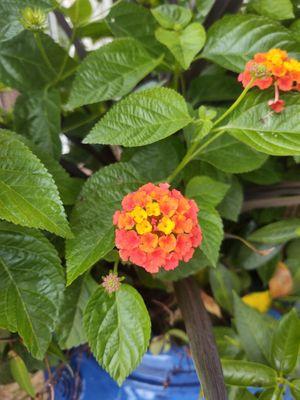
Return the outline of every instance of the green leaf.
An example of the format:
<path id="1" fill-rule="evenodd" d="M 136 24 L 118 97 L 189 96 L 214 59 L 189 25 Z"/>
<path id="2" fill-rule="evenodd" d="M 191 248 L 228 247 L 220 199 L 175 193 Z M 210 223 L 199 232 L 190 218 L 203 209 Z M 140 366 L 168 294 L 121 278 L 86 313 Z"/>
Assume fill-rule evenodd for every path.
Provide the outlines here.
<path id="1" fill-rule="evenodd" d="M 137 40 L 130 38 L 118 39 L 99 48 L 86 57 L 80 65 L 75 78 L 70 95 L 69 106 L 73 108 L 83 105 L 112 99 L 122 97 L 128 93 L 147 75 L 156 67 L 157 67 L 162 59 L 162 57 L 154 59 L 149 54 Z"/>
<path id="2" fill-rule="evenodd" d="M 277 376 L 276 371 L 269 367 L 258 363 L 250 362 L 242 360 L 222 360 L 222 366 L 224 375 L 225 383 L 228 385 L 243 387 L 253 386 L 258 387 L 271 387 L 277 385 Z"/>
<path id="3" fill-rule="evenodd" d="M 64 288 L 64 279 L 63 272 L 57 252 L 50 242 L 38 231 L 25 228 L 4 222 L 0 222 L 0 326 L 6 328 L 12 332 L 18 332 L 27 348 L 35 358 L 42 359 L 47 351 L 56 322 Z"/>
<path id="4" fill-rule="evenodd" d="M 299 43 L 300 41 L 300 19 L 296 19 L 289 27 L 289 28 L 294 35 L 294 36 Z"/>
<path id="5" fill-rule="evenodd" d="M 235 386 L 232 386 L 228 387 L 228 400 L 257 400 L 257 397 L 244 388 L 239 388 Z"/>
<path id="6" fill-rule="evenodd" d="M 177 281 L 184 278 L 195 274 L 210 265 L 210 263 L 203 253 L 200 249 L 196 249 L 196 250 L 192 258 L 189 262 L 180 262 L 179 266 L 175 269 L 171 271 L 166 271 L 162 269 L 156 274 L 155 273 L 154 277 L 164 281 Z"/>
<path id="7" fill-rule="evenodd" d="M 150 337 L 151 323 L 147 309 L 142 298 L 134 288 L 126 284 L 122 284 L 120 289 L 111 295 L 108 295 L 102 287 L 98 288 L 89 301 L 84 316 L 84 325 L 87 335 L 90 347 L 97 360 L 101 365 L 112 377 L 120 386 L 125 379 L 138 365 L 147 348 Z"/>
<path id="8" fill-rule="evenodd" d="M 179 30 L 184 28 L 191 21 L 192 17 L 192 13 L 189 8 L 182 7 L 175 4 L 164 4 L 154 8 L 150 10 L 158 22 L 163 28 L 170 29 Z"/>
<path id="9" fill-rule="evenodd" d="M 243 200 L 243 188 L 236 176 L 232 176 L 232 181 L 231 185 L 224 198 L 217 208 L 221 216 L 226 219 L 237 222 L 240 213 L 242 208 Z"/>
<path id="10" fill-rule="evenodd" d="M 224 68 L 237 72 L 241 72 L 244 68 L 246 62 L 250 60 L 257 52 L 265 52 L 272 48 L 281 48 L 289 52 L 294 57 L 299 58 L 300 54 L 300 44 L 295 39 L 292 33 L 286 28 L 279 23 L 266 17 L 248 14 L 238 14 L 236 15 L 228 15 L 219 20 L 209 29 L 207 39 L 206 45 L 202 54 L 203 57 L 218 64 Z"/>
<path id="11" fill-rule="evenodd" d="M 300 347 L 300 321 L 296 311 L 293 309 L 281 319 L 273 337 L 272 346 L 271 356 L 273 365 L 276 370 L 285 374 L 292 372 L 296 365 Z"/>
<path id="12" fill-rule="evenodd" d="M 242 173 L 254 170 L 260 167 L 266 161 L 268 156 L 253 149 L 227 134 L 224 134 L 218 138 L 204 149 L 199 156 L 200 159 L 209 163 L 222 171 L 230 173 Z"/>
<path id="13" fill-rule="evenodd" d="M 78 278 L 74 283 L 66 288 L 64 298 L 60 308 L 59 318 L 59 322 L 57 326 L 56 331 L 59 346 L 63 349 L 70 349 L 86 343 L 87 340 L 85 332 L 83 328 L 83 314 L 86 306 L 91 296 L 98 286 L 92 277 L 88 274 Z"/>
<path id="14" fill-rule="evenodd" d="M 254 10 L 258 14 L 266 16 L 276 20 L 284 20 L 291 19 L 295 17 L 293 10 L 293 3 L 289 0 L 276 0 L 275 2 L 271 0 L 251 0 L 248 4 L 250 11 Z"/>
<path id="15" fill-rule="evenodd" d="M 225 70 L 220 70 L 210 72 L 205 70 L 201 75 L 191 81 L 188 92 L 189 97 L 194 105 L 205 102 L 213 102 L 228 101 L 235 100 L 240 94 L 242 90 L 242 87 L 235 76 L 227 75 Z"/>
<path id="16" fill-rule="evenodd" d="M 300 219 L 294 218 L 295 219 L 284 220 L 269 224 L 257 230 L 250 235 L 248 239 L 256 242 L 270 244 L 279 244 L 284 243 L 292 239 L 298 238 L 300 235 Z"/>
<path id="17" fill-rule="evenodd" d="M 247 305 L 234 293 L 234 319 L 240 338 L 242 344 L 249 360 L 268 364 L 267 360 L 270 358 L 270 350 L 274 324 L 272 319 L 260 313 Z"/>
<path id="18" fill-rule="evenodd" d="M 187 26 L 184 30 L 180 31 L 170 31 L 166 29 L 162 28 L 158 28 L 155 32 L 155 36 L 158 41 L 167 47 L 174 56 L 179 63 L 183 69 L 188 69 L 194 58 L 199 52 L 203 47 L 205 42 L 206 36 L 205 30 L 200 23 L 195 22 Z"/>
<path id="19" fill-rule="evenodd" d="M 300 379 L 296 380 L 295 380 L 290 383 L 292 383 L 291 387 L 291 391 L 293 395 L 295 398 L 295 400 L 300 400 Z"/>
<path id="20" fill-rule="evenodd" d="M 259 268 L 263 266 L 270 261 L 271 261 L 280 253 L 282 246 L 278 245 L 276 246 L 272 246 L 265 244 L 259 244 L 255 246 L 258 250 L 269 250 L 267 255 L 261 255 L 254 252 L 245 246 L 240 246 L 237 255 L 235 259 L 235 263 L 246 270 L 253 270 Z"/>
<path id="21" fill-rule="evenodd" d="M 9 359 L 9 363 L 10 369 L 12 376 L 22 390 L 24 390 L 30 397 L 34 398 L 35 396 L 35 390 L 32 384 L 28 370 L 22 358 L 16 353 L 12 350 L 8 352 Z"/>
<path id="22" fill-rule="evenodd" d="M 170 175 L 180 162 L 184 151 L 181 140 L 173 136 L 164 140 L 143 147 L 133 148 L 125 148 L 122 152 L 122 161 L 128 162 L 139 171 L 140 175 L 147 181 L 151 182 L 163 181 Z M 167 153 L 168 157 L 165 157 Z"/>
<path id="23" fill-rule="evenodd" d="M 49 82 L 54 82 L 57 77 L 63 62 L 66 56 L 66 52 L 47 35 L 43 33 L 38 33 L 43 48 L 49 62 L 47 62 L 36 42 L 34 33 L 27 31 L 23 31 L 12 39 L 1 43 L 0 52 L 0 81 L 4 84 L 20 91 L 34 90 L 44 88 Z M 74 60 L 67 56 L 65 72 L 75 68 L 76 64 Z"/>
<path id="24" fill-rule="evenodd" d="M 268 100 L 274 95 L 269 92 L 265 93 L 258 93 L 256 90 L 247 95 L 241 106 L 236 109 L 230 116 L 226 124 L 217 129 L 225 129 L 237 139 L 259 151 L 268 154 L 280 156 L 289 155 L 300 155 L 300 132 L 299 128 L 300 118 L 300 102 L 299 95 L 295 94 L 286 95 L 282 97 L 286 104 L 286 109 L 280 114 L 271 113 L 268 104 Z"/>
<path id="25" fill-rule="evenodd" d="M 93 22 L 87 24 L 83 26 L 78 27 L 76 30 L 76 36 L 81 38 L 88 37 L 94 40 L 99 40 L 100 38 L 109 37 L 112 35 L 110 29 L 106 20 L 101 20 Z"/>
<path id="26" fill-rule="evenodd" d="M 221 264 L 219 264 L 216 269 L 209 269 L 209 279 L 214 298 L 219 304 L 223 308 L 227 311 L 232 314 L 233 312 L 233 291 L 238 292 L 240 291 L 241 286 L 237 275 Z"/>
<path id="27" fill-rule="evenodd" d="M 0 217 L 16 224 L 37 228 L 44 229 L 63 237 L 68 237 L 72 236 L 57 189 L 51 176 L 40 161 L 19 139 L 17 135 L 12 132 L 5 130 L 0 130 Z"/>
<path id="28" fill-rule="evenodd" d="M 238 336 L 232 328 L 223 326 L 215 326 L 213 330 L 214 335 L 218 349 L 219 355 L 222 358 L 228 359 L 235 358 L 242 352 L 242 347 Z"/>
<path id="29" fill-rule="evenodd" d="M 222 182 L 217 181 L 207 176 L 196 176 L 191 179 L 188 183 L 186 187 L 186 192 L 185 192 L 187 196 L 196 200 L 200 207 L 203 202 L 208 204 L 214 207 L 220 203 L 226 194 L 229 188 L 229 185 Z"/>
<path id="30" fill-rule="evenodd" d="M 86 143 L 115 144 L 131 147 L 146 145 L 160 140 L 169 136 L 181 129 L 192 121 L 188 112 L 187 105 L 183 97 L 173 90 L 165 88 L 155 88 L 131 94 L 128 97 L 114 105 L 106 114 L 95 126 L 83 142 Z"/>
<path id="31" fill-rule="evenodd" d="M 124 163 L 116 163 L 101 169 L 89 178 L 84 185 L 81 193 L 74 208 L 71 218 L 71 224 L 75 237 L 67 241 L 66 246 L 67 270 L 67 281 L 68 285 L 92 266 L 102 257 L 106 255 L 114 246 L 114 227 L 112 221 L 114 212 L 120 207 L 123 197 L 130 192 L 137 189 L 143 183 L 137 172 L 131 165 Z"/>
<path id="32" fill-rule="evenodd" d="M 18 97 L 14 110 L 14 121 L 16 131 L 28 138 L 36 145 L 49 154 L 56 158 L 59 158 L 61 154 L 61 143 L 59 135 L 61 130 L 60 123 L 60 96 L 57 90 L 40 90 L 28 92 Z"/>
<path id="33" fill-rule="evenodd" d="M 278 399 L 278 386 L 274 387 L 276 388 L 268 389 L 266 390 L 261 393 L 259 397 L 259 400 L 282 400 L 283 398 L 281 395 Z"/>
<path id="34" fill-rule="evenodd" d="M 1 0 L 0 5 L 0 42 L 10 39 L 17 35 L 25 29 L 21 23 L 22 11 L 25 7 L 38 8 L 42 10 L 46 13 L 53 9 L 53 2 L 45 0 Z"/>
<path id="35" fill-rule="evenodd" d="M 199 218 L 198 216 L 200 226 L 202 230 L 203 238 L 201 248 L 204 254 L 212 265 L 212 266 L 216 266 L 219 256 L 219 252 L 222 240 L 224 235 L 223 228 L 222 220 L 218 212 L 214 208 L 207 204 L 203 203 L 199 205 L 200 207 Z"/>
<path id="36" fill-rule="evenodd" d="M 92 14 L 93 10 L 89 0 L 75 0 L 71 7 L 67 8 L 64 9 L 65 13 L 69 16 L 71 20 L 73 25 L 77 27 L 81 26 L 87 23 Z"/>
<path id="37" fill-rule="evenodd" d="M 154 32 L 158 25 L 150 10 L 138 4 L 126 2 L 122 2 L 112 7 L 107 19 L 107 21 L 112 32 L 115 37 L 132 37 L 138 40 L 149 52 L 149 53 L 155 57 L 160 56 L 165 50 L 164 46 L 155 40 Z"/>

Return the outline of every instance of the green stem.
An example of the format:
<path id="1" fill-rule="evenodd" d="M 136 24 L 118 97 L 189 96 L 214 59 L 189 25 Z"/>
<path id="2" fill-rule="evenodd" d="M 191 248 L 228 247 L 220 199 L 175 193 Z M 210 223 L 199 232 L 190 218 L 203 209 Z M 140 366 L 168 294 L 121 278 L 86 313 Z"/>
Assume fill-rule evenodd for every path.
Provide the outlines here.
<path id="1" fill-rule="evenodd" d="M 251 88 L 254 81 L 254 79 L 252 79 L 249 83 L 244 89 L 243 91 L 233 104 L 214 122 L 213 127 L 214 127 L 220 123 L 222 121 L 239 105 L 246 95 L 247 93 Z"/>
<path id="2" fill-rule="evenodd" d="M 225 129 L 219 128 L 212 131 L 217 133 L 209 138 L 211 139 L 206 140 L 201 146 L 197 148 L 199 143 L 195 142 L 188 150 L 185 156 L 169 177 L 166 182 L 171 183 L 183 168 L 209 145 L 224 133 Z M 239 105 L 246 95 L 252 86 L 253 82 L 253 78 L 249 84 L 245 87 L 243 91 L 234 103 L 213 123 L 212 128 L 213 128 L 217 125 L 223 120 Z M 175 80 L 175 73 L 174 78 L 175 82 Z"/>
<path id="3" fill-rule="evenodd" d="M 56 71 L 54 68 L 50 62 L 50 61 L 46 53 L 44 48 L 40 37 L 38 32 L 35 32 L 34 35 L 35 40 L 41 54 L 46 64 L 56 76 L 57 72 Z"/>
<path id="4" fill-rule="evenodd" d="M 114 264 L 113 272 L 114 272 L 117 276 L 118 272 L 119 259 L 115 261 Z"/>

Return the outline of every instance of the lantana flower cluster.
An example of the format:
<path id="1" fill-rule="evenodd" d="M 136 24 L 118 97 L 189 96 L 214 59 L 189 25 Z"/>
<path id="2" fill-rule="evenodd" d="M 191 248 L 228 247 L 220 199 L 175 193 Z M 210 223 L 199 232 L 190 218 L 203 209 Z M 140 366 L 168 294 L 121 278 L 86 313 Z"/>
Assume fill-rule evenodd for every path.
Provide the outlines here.
<path id="1" fill-rule="evenodd" d="M 120 258 L 124 261 L 129 261 L 152 273 L 158 272 L 161 267 L 166 270 L 174 270 L 181 261 L 187 262 L 191 259 L 196 248 L 201 244 L 202 234 L 197 218 L 198 208 L 195 202 L 186 198 L 176 189 L 170 190 L 167 183 L 156 185 L 149 183 L 128 194 L 122 199 L 122 210 L 114 213 L 113 222 L 116 226 L 115 239 L 116 245 L 119 250 Z"/>
<path id="2" fill-rule="evenodd" d="M 277 113 L 281 112 L 284 108 L 285 102 L 279 99 L 279 91 L 287 92 L 293 90 L 300 91 L 300 62 L 293 58 L 289 58 L 286 51 L 279 49 L 272 49 L 265 53 L 257 53 L 251 61 L 247 62 L 244 72 L 239 75 L 238 80 L 243 83 L 244 88 L 253 82 L 251 86 L 257 86 L 259 89 L 264 90 L 274 85 L 275 91 L 275 96 L 274 100 L 270 100 L 268 104 L 271 109 Z"/>

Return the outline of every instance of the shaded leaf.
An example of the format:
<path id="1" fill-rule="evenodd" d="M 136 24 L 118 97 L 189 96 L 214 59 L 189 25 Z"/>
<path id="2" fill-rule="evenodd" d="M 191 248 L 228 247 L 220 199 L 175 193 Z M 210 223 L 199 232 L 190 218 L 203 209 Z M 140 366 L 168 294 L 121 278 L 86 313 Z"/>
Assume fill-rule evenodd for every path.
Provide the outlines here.
<path id="1" fill-rule="evenodd" d="M 88 273 L 87 275 L 79 277 L 73 284 L 67 287 L 64 294 L 64 298 L 60 307 L 59 320 L 56 330 L 59 346 L 63 349 L 70 349 L 86 343 L 87 339 L 83 327 L 83 314 L 90 297 L 98 286 L 92 277 Z"/>
<path id="2" fill-rule="evenodd" d="M 95 264 L 99 259 L 107 254 L 114 246 L 114 227 L 112 221 L 113 214 L 121 206 L 121 201 L 126 194 L 136 189 L 143 183 L 137 172 L 131 165 L 124 163 L 116 163 L 101 169 L 89 178 L 84 185 L 82 191 L 77 200 L 71 218 L 71 224 L 75 237 L 67 241 L 66 247 L 67 269 L 67 283 L 69 284 Z"/>
<path id="3" fill-rule="evenodd" d="M 222 200 L 226 194 L 229 188 L 229 185 L 222 182 L 217 181 L 207 176 L 196 176 L 191 179 L 188 183 L 186 187 L 186 192 L 187 197 L 195 199 L 200 208 L 202 203 L 207 203 L 212 206 L 218 205 Z"/>
<path id="4" fill-rule="evenodd" d="M 64 279 L 63 272 L 57 252 L 48 240 L 37 231 L 4 222 L 0 222 L 0 326 L 7 328 L 12 332 L 18 332 L 27 348 L 35 358 L 42 359 L 47 351 L 56 322 L 64 288 Z"/>
<path id="5" fill-rule="evenodd" d="M 59 158 L 61 154 L 61 143 L 59 135 L 61 130 L 60 123 L 60 96 L 57 90 L 41 90 L 37 91 L 27 92 L 26 93 L 18 97 L 14 110 L 14 122 L 16 131 L 28 138 L 41 149 L 54 157 Z"/>
<path id="6" fill-rule="evenodd" d="M 248 237 L 248 239 L 256 242 L 270 244 L 279 244 L 284 243 L 292 239 L 298 238 L 300 235 L 300 219 L 294 218 L 295 219 L 284 220 L 272 223 L 261 228 L 252 233 Z"/>
<path id="7" fill-rule="evenodd" d="M 101 365 L 112 377 L 120 386 L 124 380 L 139 364 L 143 355 L 147 349 L 150 337 L 151 322 L 145 305 L 142 298 L 134 288 L 126 284 L 122 284 L 120 289 L 111 295 L 108 295 L 102 287 L 99 287 L 91 297 L 86 308 L 84 318 L 84 326 L 87 334 L 89 345 L 97 360 Z"/>
<path id="8" fill-rule="evenodd" d="M 232 180 L 231 185 L 224 198 L 218 206 L 218 210 L 221 216 L 226 219 L 237 222 L 240 213 L 242 208 L 243 200 L 243 188 L 236 176 L 232 176 Z"/>
<path id="9" fill-rule="evenodd" d="M 8 354 L 9 358 L 9 364 L 11 373 L 15 381 L 17 382 L 21 389 L 22 389 L 31 397 L 35 397 L 35 390 L 32 384 L 29 373 L 25 364 L 23 360 L 15 351 L 11 350 Z"/>
<path id="10" fill-rule="evenodd" d="M 294 18 L 293 3 L 289 0 L 276 0 L 275 2 L 271 0 L 252 0 L 247 4 L 251 12 L 253 10 L 259 14 L 266 16 L 276 20 L 285 20 Z"/>

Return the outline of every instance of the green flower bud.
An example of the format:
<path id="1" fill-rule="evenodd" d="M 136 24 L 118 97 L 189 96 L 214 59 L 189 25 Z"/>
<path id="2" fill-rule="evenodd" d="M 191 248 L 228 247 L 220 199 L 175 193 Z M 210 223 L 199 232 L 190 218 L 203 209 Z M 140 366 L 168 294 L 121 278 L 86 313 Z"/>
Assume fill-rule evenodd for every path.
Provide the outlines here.
<path id="1" fill-rule="evenodd" d="M 21 18 L 21 22 L 25 29 L 33 31 L 39 31 L 44 29 L 46 24 L 46 15 L 45 13 L 42 9 L 36 8 L 27 7 L 21 11 L 22 16 Z"/>

